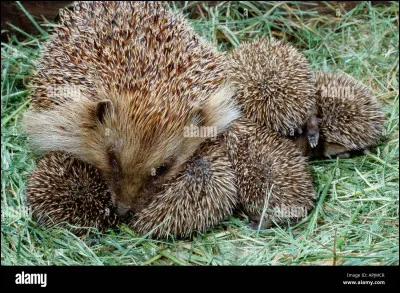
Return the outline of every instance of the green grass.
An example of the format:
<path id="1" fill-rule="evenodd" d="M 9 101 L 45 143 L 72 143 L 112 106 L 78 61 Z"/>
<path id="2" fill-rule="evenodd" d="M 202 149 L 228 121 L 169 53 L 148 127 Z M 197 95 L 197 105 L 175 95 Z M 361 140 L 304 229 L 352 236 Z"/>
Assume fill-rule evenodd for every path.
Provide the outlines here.
<path id="1" fill-rule="evenodd" d="M 301 50 L 309 59 L 314 68 L 328 68 L 332 70 L 342 70 L 369 85 L 383 105 L 387 117 L 386 130 L 387 139 L 368 155 L 347 159 L 315 161 L 311 162 L 315 186 L 318 193 L 317 207 L 307 218 L 292 228 L 278 227 L 261 231 L 254 231 L 248 228 L 243 217 L 234 215 L 228 220 L 191 240 L 162 241 L 150 240 L 133 232 L 126 226 L 100 234 L 78 238 L 63 228 L 44 229 L 31 220 L 25 208 L 24 200 L 27 176 L 34 167 L 34 157 L 21 130 L 20 120 L 28 105 L 28 92 L 23 83 L 33 69 L 33 63 L 47 34 L 38 37 L 25 34 L 26 40 L 20 41 L 13 37 L 1 46 L 1 170 L 1 261 L 2 265 L 174 265 L 399 265 L 399 202 L 398 163 L 399 145 L 398 136 L 399 94 L 398 90 L 399 58 L 399 6 L 395 2 L 388 6 L 372 6 L 367 2 L 363 2 L 350 11 L 342 11 L 340 19 L 334 15 L 319 15 L 310 3 L 308 9 L 301 10 L 294 4 L 259 2 L 224 2 L 212 8 L 201 2 L 173 5 L 175 9 L 183 11 L 198 32 L 217 46 L 222 51 L 230 50 L 241 42 L 261 36 L 283 38 Z"/>

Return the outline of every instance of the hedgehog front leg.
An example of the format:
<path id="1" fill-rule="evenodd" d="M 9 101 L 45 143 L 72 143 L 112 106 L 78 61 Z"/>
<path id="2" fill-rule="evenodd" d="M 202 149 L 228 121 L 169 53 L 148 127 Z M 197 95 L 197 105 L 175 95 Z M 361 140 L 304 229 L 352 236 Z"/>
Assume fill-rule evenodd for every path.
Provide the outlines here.
<path id="1" fill-rule="evenodd" d="M 319 129 L 317 116 L 314 114 L 307 119 L 307 127 L 306 134 L 308 139 L 309 145 L 312 147 L 310 148 L 314 148 L 317 146 L 319 139 Z"/>
<path id="2" fill-rule="evenodd" d="M 290 133 L 289 137 L 296 140 L 300 137 L 306 136 L 307 140 L 305 148 L 306 147 L 311 146 L 309 147 L 314 148 L 318 145 L 319 141 L 319 120 L 316 115 L 317 114 L 312 114 L 307 120 L 304 126 L 297 128 L 295 132 L 294 133 Z"/>

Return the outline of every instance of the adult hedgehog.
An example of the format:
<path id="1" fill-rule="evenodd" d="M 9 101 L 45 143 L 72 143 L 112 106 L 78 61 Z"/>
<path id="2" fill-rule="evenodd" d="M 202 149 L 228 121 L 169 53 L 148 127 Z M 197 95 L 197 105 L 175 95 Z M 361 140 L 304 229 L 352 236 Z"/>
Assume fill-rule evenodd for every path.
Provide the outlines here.
<path id="1" fill-rule="evenodd" d="M 24 123 L 33 148 L 36 152 L 64 151 L 99 168 L 109 186 L 112 200 L 118 207 L 118 213 L 123 214 L 130 210 L 138 212 L 148 204 L 154 195 L 154 189 L 176 176 L 206 137 L 184 137 L 184 129 L 188 126 L 213 126 L 220 134 L 238 115 L 231 98 L 234 92 L 224 83 L 223 56 L 199 37 L 180 15 L 176 15 L 158 2 L 76 2 L 72 10 L 64 10 L 60 13 L 61 24 L 55 28 L 51 38 L 45 45 L 31 86 L 33 90 L 31 108 L 25 116 Z"/>

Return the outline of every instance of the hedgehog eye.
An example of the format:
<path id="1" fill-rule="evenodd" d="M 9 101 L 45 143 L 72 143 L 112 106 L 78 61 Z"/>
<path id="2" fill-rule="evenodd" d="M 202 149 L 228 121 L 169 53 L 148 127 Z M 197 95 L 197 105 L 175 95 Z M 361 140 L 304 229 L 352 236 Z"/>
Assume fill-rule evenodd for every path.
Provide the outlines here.
<path id="1" fill-rule="evenodd" d="M 157 176 L 157 177 L 165 175 L 170 169 L 173 165 L 175 161 L 176 160 L 172 158 L 168 158 L 162 165 L 157 168 L 155 172 L 155 176 Z"/>
<path id="2" fill-rule="evenodd" d="M 161 176 L 165 174 L 168 170 L 169 168 L 170 167 L 164 164 L 162 165 L 158 168 L 156 170 L 156 174 L 157 176 Z"/>

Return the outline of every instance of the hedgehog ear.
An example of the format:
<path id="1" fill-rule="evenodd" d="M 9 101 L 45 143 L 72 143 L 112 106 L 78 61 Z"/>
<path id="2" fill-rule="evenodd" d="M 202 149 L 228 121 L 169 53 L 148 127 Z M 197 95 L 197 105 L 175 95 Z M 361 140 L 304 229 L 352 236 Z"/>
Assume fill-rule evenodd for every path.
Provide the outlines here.
<path id="1" fill-rule="evenodd" d="M 96 117 L 100 123 L 102 123 L 104 122 L 104 118 L 107 113 L 111 115 L 114 111 L 114 106 L 112 101 L 108 99 L 104 99 L 104 100 L 99 101 L 96 106 Z"/>
<path id="2" fill-rule="evenodd" d="M 214 126 L 217 130 L 218 134 L 223 132 L 230 126 L 231 122 L 240 117 L 241 113 L 234 98 L 235 90 L 233 86 L 229 84 L 225 84 L 213 94 L 208 98 L 205 104 L 202 108 L 203 118 L 203 123 Z"/>

